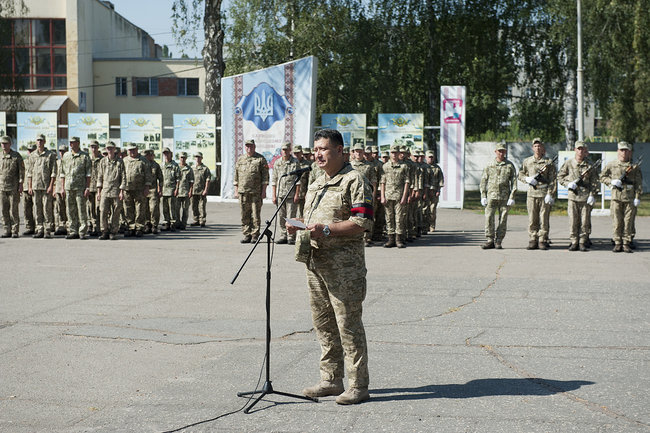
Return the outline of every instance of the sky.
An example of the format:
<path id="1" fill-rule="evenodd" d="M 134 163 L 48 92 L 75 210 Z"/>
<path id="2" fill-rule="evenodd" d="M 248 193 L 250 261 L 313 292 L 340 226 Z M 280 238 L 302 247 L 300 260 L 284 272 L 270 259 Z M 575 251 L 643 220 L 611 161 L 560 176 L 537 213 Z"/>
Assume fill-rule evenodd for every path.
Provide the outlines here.
<path id="1" fill-rule="evenodd" d="M 146 31 L 160 46 L 167 45 L 169 48 L 174 58 L 180 57 L 180 50 L 173 38 L 172 30 L 171 7 L 173 0 L 109 0 L 115 5 L 115 11 L 132 23 Z M 194 51 L 186 51 L 191 58 L 200 57 L 201 48 L 203 44 L 202 32 L 198 44 L 198 49 Z"/>

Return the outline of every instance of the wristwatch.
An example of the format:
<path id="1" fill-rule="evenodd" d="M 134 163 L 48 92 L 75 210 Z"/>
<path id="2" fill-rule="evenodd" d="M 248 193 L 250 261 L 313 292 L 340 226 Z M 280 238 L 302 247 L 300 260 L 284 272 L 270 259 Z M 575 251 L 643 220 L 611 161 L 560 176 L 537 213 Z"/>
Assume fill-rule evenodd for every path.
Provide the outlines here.
<path id="1" fill-rule="evenodd" d="M 328 225 L 325 225 L 323 229 L 323 235 L 327 237 L 328 236 L 331 234 L 331 231 Z"/>

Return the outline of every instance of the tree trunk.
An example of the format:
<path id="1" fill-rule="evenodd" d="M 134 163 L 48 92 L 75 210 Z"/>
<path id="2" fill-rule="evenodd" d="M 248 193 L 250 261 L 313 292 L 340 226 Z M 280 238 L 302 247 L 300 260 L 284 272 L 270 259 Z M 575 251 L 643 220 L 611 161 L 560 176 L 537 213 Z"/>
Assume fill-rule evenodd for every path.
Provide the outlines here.
<path id="1" fill-rule="evenodd" d="M 576 140 L 576 120 L 577 100 L 577 96 L 576 92 L 577 88 L 576 77 L 576 71 L 569 69 L 566 82 L 564 96 L 564 114 L 565 126 L 566 150 L 571 150 L 574 148 L 574 144 Z"/>

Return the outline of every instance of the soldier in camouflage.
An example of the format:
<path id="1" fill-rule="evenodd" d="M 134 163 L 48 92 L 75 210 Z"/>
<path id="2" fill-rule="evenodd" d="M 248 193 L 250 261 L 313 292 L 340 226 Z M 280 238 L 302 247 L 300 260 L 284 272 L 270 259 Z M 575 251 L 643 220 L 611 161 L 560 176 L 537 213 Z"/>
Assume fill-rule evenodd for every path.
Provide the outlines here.
<path id="1" fill-rule="evenodd" d="M 437 208 L 439 201 L 440 192 L 444 185 L 444 175 L 441 168 L 436 162 L 436 153 L 430 150 L 426 152 L 426 161 L 431 170 L 430 177 L 430 189 L 428 195 L 428 216 L 429 232 L 434 232 L 436 228 L 437 216 Z"/>
<path id="2" fill-rule="evenodd" d="M 106 144 L 107 156 L 102 159 L 98 167 L 97 188 L 97 200 L 99 201 L 101 224 L 101 233 L 100 240 L 115 240 L 119 229 L 120 208 L 123 208 L 122 202 L 126 185 L 126 177 L 124 164 L 121 158 L 117 156 L 115 145 L 112 141 Z"/>
<path id="3" fill-rule="evenodd" d="M 189 207 L 192 194 L 193 191 L 194 177 L 192 168 L 187 163 L 188 152 L 182 152 L 179 156 L 180 162 L 179 167 L 180 173 L 180 177 L 178 185 L 177 201 L 177 212 L 178 218 L 176 228 L 182 230 L 186 229 L 189 216 Z"/>
<path id="4" fill-rule="evenodd" d="M 296 216 L 299 218 L 303 218 L 304 214 L 304 210 L 305 198 L 308 186 L 309 180 L 309 172 L 305 172 L 301 177 L 300 182 L 299 201 L 297 205 Z M 294 148 L 294 157 L 298 160 L 300 168 L 305 168 L 311 166 L 312 162 L 307 159 L 304 154 L 302 146 L 296 145 Z M 311 151 L 308 147 L 304 149 L 307 150 L 311 153 Z"/>
<path id="5" fill-rule="evenodd" d="M 28 189 L 34 200 L 36 212 L 36 224 L 34 238 L 51 238 L 54 225 L 54 217 L 53 200 L 57 169 L 57 162 L 56 153 L 45 148 L 45 139 L 44 135 L 40 135 L 37 139 L 37 149 L 30 154 L 29 170 L 28 175 Z"/>
<path id="6" fill-rule="evenodd" d="M 211 176 L 210 169 L 202 163 L 203 159 L 203 155 L 200 151 L 195 154 L 196 163 L 193 168 L 194 182 L 192 200 L 193 221 L 192 226 L 196 226 L 205 227 L 207 216 L 206 211 L 207 195 L 211 181 Z"/>
<path id="7" fill-rule="evenodd" d="M 600 181 L 612 189 L 610 208 L 613 226 L 613 239 L 615 243 L 613 250 L 615 253 L 624 251 L 628 253 L 633 253 L 631 245 L 633 233 L 633 225 L 636 207 L 638 208 L 643 190 L 641 168 L 631 162 L 632 150 L 632 145 L 622 140 L 617 146 L 617 160 L 609 162 L 605 167 L 600 176 Z"/>
<path id="8" fill-rule="evenodd" d="M 545 156 L 546 152 L 544 144 L 540 138 L 535 138 L 532 145 L 533 156 L 524 159 L 518 176 L 519 180 L 529 185 L 527 195 L 527 208 L 529 219 L 529 243 L 527 249 L 532 250 L 536 249 L 549 250 L 549 242 L 550 212 L 556 196 L 557 188 L 556 174 L 557 170 L 551 159 Z"/>
<path id="9" fill-rule="evenodd" d="M 55 228 L 54 235 L 67 235 L 67 216 L 66 203 L 61 175 L 61 170 L 62 166 L 61 162 L 63 157 L 68 151 L 68 146 L 62 144 L 59 147 L 59 159 L 57 159 L 56 178 L 54 204 Z"/>
<path id="10" fill-rule="evenodd" d="M 381 201 L 381 192 L 379 187 L 379 183 L 383 174 L 383 167 L 384 163 L 378 156 L 378 146 L 366 146 L 365 152 L 366 160 L 372 164 L 375 169 L 375 173 L 377 181 L 377 185 L 376 192 L 373 199 L 373 207 L 374 219 L 373 228 L 371 231 L 371 239 L 374 241 L 382 241 L 385 227 L 385 214 L 384 207 Z"/>
<path id="11" fill-rule="evenodd" d="M 251 139 L 245 142 L 245 154 L 240 157 L 236 162 L 234 178 L 235 196 L 239 198 L 240 203 L 243 239 L 239 242 L 248 243 L 260 236 L 260 229 L 262 200 L 266 197 L 266 188 L 269 182 L 269 174 L 268 163 L 264 157 L 255 151 L 255 141 Z"/>
<path id="12" fill-rule="evenodd" d="M 125 237 L 131 236 L 142 237 L 145 224 L 145 198 L 148 194 L 152 183 L 148 160 L 139 154 L 137 145 L 133 142 L 127 146 L 128 155 L 123 160 L 125 169 L 126 177 L 125 185 L 123 195 L 124 199 L 123 204 L 126 216 L 128 226 L 124 233 Z"/>
<path id="13" fill-rule="evenodd" d="M 72 137 L 70 141 L 70 151 L 63 156 L 61 162 L 61 178 L 63 185 L 66 203 L 68 223 L 66 239 L 87 239 L 86 235 L 87 231 L 87 200 L 92 173 L 91 161 L 87 153 L 81 151 L 79 137 Z"/>
<path id="14" fill-rule="evenodd" d="M 400 145 L 392 145 L 390 152 L 390 161 L 384 164 L 382 169 L 383 173 L 380 180 L 381 198 L 381 203 L 384 205 L 386 218 L 386 227 L 388 240 L 383 246 L 387 248 L 396 247 L 401 248 L 405 248 L 406 216 L 406 207 L 410 191 L 410 175 L 408 167 L 404 163 L 399 160 L 400 149 Z"/>
<path id="15" fill-rule="evenodd" d="M 163 174 L 162 197 L 163 218 L 165 222 L 164 230 L 169 231 L 175 231 L 176 222 L 178 218 L 177 212 L 176 197 L 178 190 L 178 183 L 180 179 L 180 170 L 177 163 L 174 161 L 172 151 L 166 146 L 163 151 L 164 162 L 162 168 Z"/>
<path id="16" fill-rule="evenodd" d="M 145 223 L 144 234 L 155 234 L 159 233 L 160 213 L 160 198 L 162 194 L 163 183 L 164 181 L 162 169 L 160 165 L 155 159 L 155 154 L 154 149 L 145 149 L 145 157 L 149 163 L 149 167 L 151 174 L 151 178 L 152 184 L 147 197 L 145 197 Z"/>
<path id="17" fill-rule="evenodd" d="M 315 133 L 314 148 L 317 163 L 326 172 L 310 185 L 306 198 L 305 221 L 308 232 L 300 234 L 310 236 L 309 256 L 306 263 L 313 322 L 321 348 L 320 369 L 320 383 L 302 390 L 309 398 L 336 395 L 337 404 L 355 404 L 369 399 L 368 386 L 369 382 L 367 344 L 362 318 L 362 304 L 366 294 L 366 272 L 363 233 L 372 227 L 372 189 L 360 173 L 345 162 L 343 154 L 343 139 L 340 133 L 334 130 L 322 130 Z M 344 391 L 344 367 L 347 371 L 349 388 Z M 295 234 L 296 228 L 287 224 L 287 229 Z"/>
<path id="18" fill-rule="evenodd" d="M 295 218 L 300 197 L 301 182 L 299 180 L 295 188 L 283 204 L 281 204 L 283 197 L 287 194 L 294 184 L 295 176 L 289 176 L 288 174 L 293 171 L 297 170 L 302 167 L 299 162 L 291 153 L 291 143 L 285 142 L 281 147 L 281 158 L 276 160 L 274 164 L 271 183 L 272 187 L 272 200 L 273 204 L 280 206 L 278 216 L 280 223 L 280 229 L 281 237 L 275 242 L 279 244 L 295 244 L 295 236 L 288 236 L 284 223 L 287 217 L 291 218 Z"/>
<path id="19" fill-rule="evenodd" d="M 377 177 L 377 171 L 375 166 L 365 159 L 365 149 L 362 143 L 357 143 L 352 146 L 351 162 L 350 163 L 353 168 L 361 173 L 368 181 L 371 186 L 372 192 L 372 196 L 374 199 L 377 189 L 378 180 Z M 364 233 L 364 238 L 365 246 L 370 247 L 372 244 L 372 228 L 370 230 Z M 374 206 L 373 211 L 374 213 Z"/>
<path id="20" fill-rule="evenodd" d="M 575 158 L 567 160 L 560 169 L 557 176 L 559 183 L 568 188 L 568 212 L 570 223 L 570 251 L 588 251 L 590 245 L 589 238 L 591 223 L 591 210 L 595 201 L 595 196 L 600 186 L 595 168 L 587 172 L 591 164 L 587 161 L 588 149 L 586 143 L 578 140 L 575 144 Z"/>
<path id="21" fill-rule="evenodd" d="M 507 150 L 504 143 L 499 143 L 496 147 L 495 152 L 496 158 L 484 169 L 480 183 L 481 203 L 485 208 L 485 230 L 486 242 L 480 246 L 484 249 L 502 248 L 502 241 L 506 235 L 507 225 L 507 218 L 510 207 L 514 205 L 514 200 L 517 187 L 517 175 L 515 166 L 510 161 L 506 159 Z M 494 221 L 497 210 L 499 213 L 499 223 L 495 231 L 495 225 Z"/>
<path id="22" fill-rule="evenodd" d="M 25 167 L 25 176 L 23 184 L 23 211 L 25 219 L 25 227 L 26 229 L 23 233 L 23 235 L 34 235 L 35 233 L 36 224 L 33 211 L 34 207 L 33 193 L 30 193 L 28 186 L 29 184 L 28 177 L 31 167 L 31 161 L 30 157 L 36 148 L 36 144 L 31 144 L 27 146 L 28 156 L 24 161 Z"/>
<path id="23" fill-rule="evenodd" d="M 11 149 L 12 141 L 9 136 L 3 136 L 0 140 L 2 147 L 2 157 L 0 160 L 0 204 L 2 208 L 2 217 L 4 229 L 1 238 L 18 238 L 20 225 L 19 212 L 20 196 L 23 191 L 23 185 L 25 173 L 25 166 L 22 156 L 17 152 Z"/>
<path id="24" fill-rule="evenodd" d="M 95 236 L 99 234 L 100 228 L 100 219 L 97 196 L 97 177 L 98 165 L 102 158 L 101 152 L 99 150 L 99 141 L 93 140 L 90 145 L 91 153 L 90 152 L 91 170 L 91 179 L 87 203 L 88 225 L 90 235 Z"/>

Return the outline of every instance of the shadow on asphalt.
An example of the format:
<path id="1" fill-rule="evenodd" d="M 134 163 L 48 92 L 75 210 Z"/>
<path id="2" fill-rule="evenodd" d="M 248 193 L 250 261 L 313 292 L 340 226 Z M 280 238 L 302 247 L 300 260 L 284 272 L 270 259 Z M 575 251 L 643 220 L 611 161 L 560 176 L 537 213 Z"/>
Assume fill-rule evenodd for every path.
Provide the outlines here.
<path id="1" fill-rule="evenodd" d="M 483 397 L 489 396 L 518 395 L 547 396 L 578 389 L 583 386 L 595 384 L 591 381 L 562 381 L 539 378 L 496 378 L 494 379 L 480 379 L 471 381 L 464 384 L 452 384 L 432 385 L 410 388 L 396 388 L 370 389 L 371 401 L 416 400 L 438 398 L 453 398 L 457 399 Z M 391 394 L 378 396 L 376 394 Z"/>
<path id="2" fill-rule="evenodd" d="M 446 247 L 464 245 L 479 245 L 485 241 L 484 230 L 445 231 L 441 230 L 434 233 L 435 234 L 424 235 L 418 238 L 413 242 L 408 242 L 406 247 L 439 246 Z M 374 242 L 372 247 L 382 247 L 386 240 L 379 242 Z"/>

